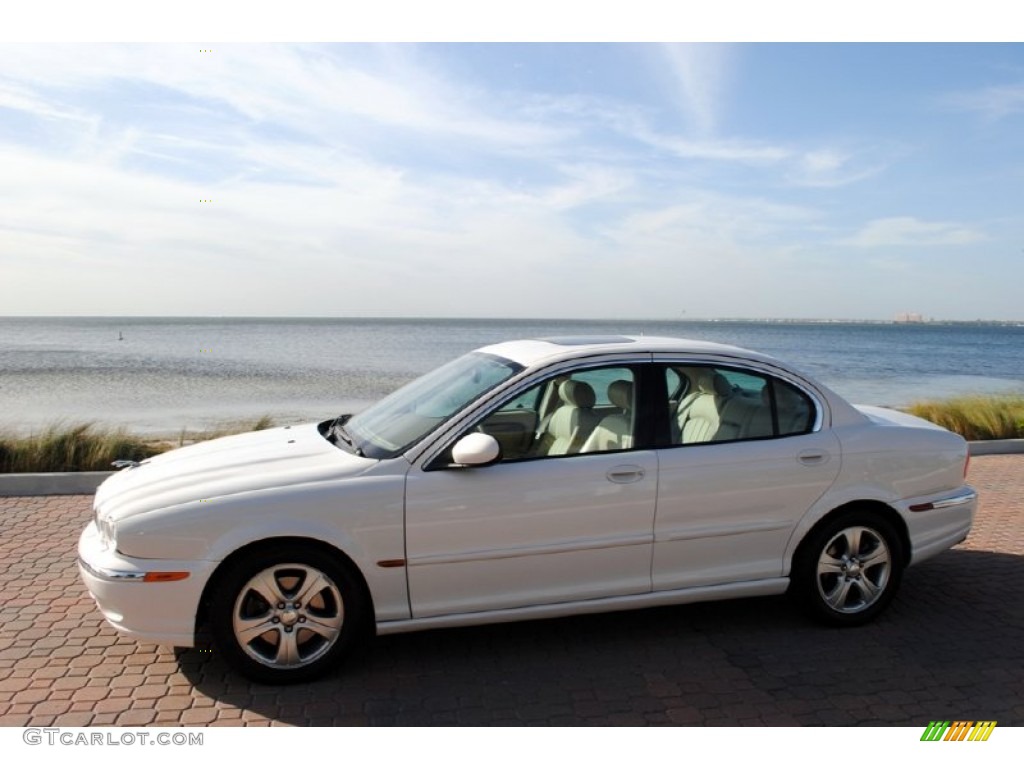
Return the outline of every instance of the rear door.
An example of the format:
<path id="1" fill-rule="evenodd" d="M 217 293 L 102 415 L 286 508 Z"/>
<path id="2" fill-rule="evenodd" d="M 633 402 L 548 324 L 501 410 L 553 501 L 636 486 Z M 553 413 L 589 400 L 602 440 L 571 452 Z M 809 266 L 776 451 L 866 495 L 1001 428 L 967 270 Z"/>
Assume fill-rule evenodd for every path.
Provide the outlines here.
<path id="1" fill-rule="evenodd" d="M 669 409 L 658 452 L 659 481 L 652 574 L 654 590 L 734 583 L 782 576 L 783 556 L 793 530 L 808 509 L 833 483 L 840 469 L 839 443 L 826 426 L 828 418 L 819 399 L 793 383 L 763 372 L 735 367 L 682 364 L 663 368 Z M 698 417 L 702 420 L 699 429 L 689 429 Z M 694 390 L 697 381 L 704 382 L 705 391 Z"/>

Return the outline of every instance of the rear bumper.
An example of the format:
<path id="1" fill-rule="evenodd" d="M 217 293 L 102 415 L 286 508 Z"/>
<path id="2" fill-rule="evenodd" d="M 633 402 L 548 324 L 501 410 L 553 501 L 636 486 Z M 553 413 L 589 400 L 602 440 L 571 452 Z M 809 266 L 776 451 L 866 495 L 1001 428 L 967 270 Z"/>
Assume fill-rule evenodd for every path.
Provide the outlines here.
<path id="1" fill-rule="evenodd" d="M 952 492 L 905 500 L 899 504 L 900 511 L 907 525 L 912 547 L 911 564 L 919 563 L 956 545 L 965 540 L 972 526 L 978 503 L 977 492 L 971 487 L 966 485 Z"/>
<path id="2" fill-rule="evenodd" d="M 204 561 L 175 561 L 129 558 L 103 546 L 95 524 L 91 522 L 80 537 L 78 551 L 79 571 L 83 582 L 106 620 L 117 630 L 136 639 L 161 644 L 189 647 L 195 645 L 195 621 L 203 589 L 217 564 Z M 147 573 L 188 572 L 187 578 L 175 581 L 157 582 L 144 580 Z"/>

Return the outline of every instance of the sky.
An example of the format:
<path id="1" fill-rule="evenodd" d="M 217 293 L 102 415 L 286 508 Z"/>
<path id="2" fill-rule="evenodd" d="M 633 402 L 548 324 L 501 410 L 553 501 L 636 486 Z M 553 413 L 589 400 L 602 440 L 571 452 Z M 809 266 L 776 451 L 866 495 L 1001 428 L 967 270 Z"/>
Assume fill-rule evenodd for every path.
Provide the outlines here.
<path id="1" fill-rule="evenodd" d="M 200 43 L 0 43 L 0 315 L 365 316 L 612 318 L 891 318 L 903 311 L 949 320 L 1024 320 L 1024 46 L 1011 44 L 615 43 Z"/>

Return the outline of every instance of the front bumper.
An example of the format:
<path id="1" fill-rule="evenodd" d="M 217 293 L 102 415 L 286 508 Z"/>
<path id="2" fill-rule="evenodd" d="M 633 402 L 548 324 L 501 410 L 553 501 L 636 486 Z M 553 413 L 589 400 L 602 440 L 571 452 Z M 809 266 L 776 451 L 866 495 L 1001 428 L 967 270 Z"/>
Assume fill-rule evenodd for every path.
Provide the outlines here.
<path id="1" fill-rule="evenodd" d="M 218 563 L 205 561 L 176 561 L 129 558 L 104 545 L 94 522 L 83 531 L 79 541 L 78 561 L 81 578 L 106 620 L 118 631 L 137 639 L 160 644 L 188 647 L 194 646 L 196 617 L 203 590 Z M 146 573 L 187 573 L 188 577 L 173 581 L 145 581 Z"/>

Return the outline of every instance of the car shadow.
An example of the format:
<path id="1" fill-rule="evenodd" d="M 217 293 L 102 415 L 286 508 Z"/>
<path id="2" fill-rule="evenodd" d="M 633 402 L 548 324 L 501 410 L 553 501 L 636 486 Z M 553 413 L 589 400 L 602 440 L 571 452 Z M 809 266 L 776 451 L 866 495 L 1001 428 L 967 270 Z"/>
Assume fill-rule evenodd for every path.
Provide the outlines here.
<path id="1" fill-rule="evenodd" d="M 199 691 L 225 704 L 272 720 L 297 725 L 621 725 L 668 724 L 699 725 L 924 725 L 932 719 L 985 719 L 1007 724 L 1024 722 L 1024 590 L 1024 557 L 999 553 L 952 550 L 907 571 L 894 604 L 875 623 L 852 629 L 825 628 L 810 621 L 784 597 L 750 599 L 379 637 L 326 680 L 280 688 L 252 683 L 231 672 L 213 651 L 193 649 L 175 651 L 182 672 Z"/>

